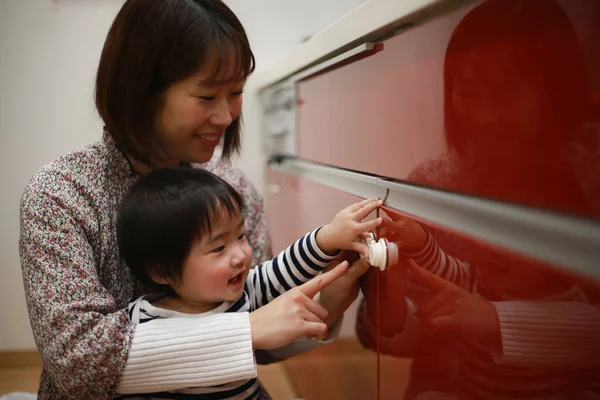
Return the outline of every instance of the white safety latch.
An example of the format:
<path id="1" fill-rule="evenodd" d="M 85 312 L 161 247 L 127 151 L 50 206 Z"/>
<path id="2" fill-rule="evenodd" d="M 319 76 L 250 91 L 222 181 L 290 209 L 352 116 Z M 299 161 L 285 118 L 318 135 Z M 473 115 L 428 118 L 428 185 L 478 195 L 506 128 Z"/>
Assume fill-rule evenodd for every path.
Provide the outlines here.
<path id="1" fill-rule="evenodd" d="M 373 233 L 369 233 L 369 237 L 363 238 L 363 242 L 369 247 L 369 260 L 371 265 L 378 268 L 384 272 L 389 265 L 394 265 L 398 263 L 398 249 L 396 244 L 384 238 L 380 238 L 377 242 L 375 235 Z"/>

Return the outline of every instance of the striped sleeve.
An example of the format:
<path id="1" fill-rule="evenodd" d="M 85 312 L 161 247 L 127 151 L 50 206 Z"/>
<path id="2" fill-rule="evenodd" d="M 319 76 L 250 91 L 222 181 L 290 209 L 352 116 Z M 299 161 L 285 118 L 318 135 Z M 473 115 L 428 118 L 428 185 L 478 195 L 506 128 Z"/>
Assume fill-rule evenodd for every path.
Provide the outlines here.
<path id="1" fill-rule="evenodd" d="M 274 258 L 250 270 L 246 283 L 247 288 L 253 310 L 265 305 L 283 293 L 312 279 L 331 261 L 340 253 L 333 255 L 328 255 L 321 250 L 317 244 L 316 235 L 320 228 L 318 228 L 303 237 L 287 248 Z"/>
<path id="2" fill-rule="evenodd" d="M 142 306 L 142 302 L 144 298 L 143 296 L 129 303 L 127 310 L 128 317 L 130 322 L 134 324 L 139 324 L 148 322 L 161 317 L 161 316 L 153 314 L 149 312 Z"/>
<path id="3" fill-rule="evenodd" d="M 502 342 L 502 353 L 493 357 L 498 364 L 532 368 L 550 368 L 565 369 L 598 367 L 600 363 L 600 311 L 596 306 L 576 301 L 553 301 L 543 302 L 506 301 L 492 303 L 497 310 Z"/>
<path id="4" fill-rule="evenodd" d="M 402 253 L 405 257 L 413 259 L 419 265 L 429 271 L 457 285 L 470 292 L 473 288 L 475 277 L 475 271 L 468 263 L 458 260 L 453 257 L 446 254 L 437 243 L 430 232 L 426 229 L 428 239 L 425 247 L 418 252 L 411 253 L 406 251 Z"/>

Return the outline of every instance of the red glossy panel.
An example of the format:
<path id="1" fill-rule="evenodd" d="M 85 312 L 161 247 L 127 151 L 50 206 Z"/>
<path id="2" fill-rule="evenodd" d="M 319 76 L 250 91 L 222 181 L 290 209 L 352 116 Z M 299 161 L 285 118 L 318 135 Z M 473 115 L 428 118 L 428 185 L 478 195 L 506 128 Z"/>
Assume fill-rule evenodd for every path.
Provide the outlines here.
<path id="1" fill-rule="evenodd" d="M 359 197 L 288 174 L 275 171 L 267 167 L 267 184 L 269 192 L 267 198 L 267 212 L 269 220 L 271 234 L 273 238 L 273 248 L 276 253 L 282 250 L 302 235 L 320 226 L 330 222 L 339 211 L 353 203 L 362 200 Z M 274 190 L 273 185 L 279 188 Z"/>
<path id="2" fill-rule="evenodd" d="M 395 210 L 385 208 L 386 217 L 396 222 L 394 227 L 381 229 L 380 234 L 404 249 L 401 262 L 383 272 L 372 270 L 363 278 L 362 287 L 366 300 L 360 309 L 357 329 L 362 343 L 367 347 L 396 358 L 413 357 L 407 400 L 431 394 L 433 399 L 443 399 L 441 392 L 459 399 L 565 398 L 582 399 L 600 395 L 598 382 L 600 345 L 600 282 L 584 277 L 569 275 L 549 265 L 525 258 L 447 229 L 418 222 Z M 421 248 L 423 227 L 429 231 L 436 244 L 428 255 L 419 255 L 408 248 Z M 419 280 L 407 267 L 407 258 L 418 260 L 422 268 L 431 268 Z M 381 398 L 402 398 L 395 387 L 380 380 Z M 382 363 L 381 375 L 388 375 L 392 372 Z M 409 317 L 416 310 L 418 318 Z"/>
<path id="3" fill-rule="evenodd" d="M 288 174 L 282 174 L 271 169 L 267 168 L 266 174 L 267 178 L 267 193 L 266 200 L 270 231 L 272 239 L 272 245 L 274 253 L 276 254 L 284 249 L 300 237 L 304 232 L 299 226 L 301 220 L 298 216 L 297 211 L 300 207 L 300 202 L 298 196 L 298 178 Z"/>
<path id="4" fill-rule="evenodd" d="M 600 218 L 600 45 L 600 2 L 596 0 L 559 1 L 543 0 L 491 0 L 477 4 L 414 28 L 386 41 L 383 52 L 299 83 L 299 153 L 302 158 L 324 163 L 475 195 Z"/>

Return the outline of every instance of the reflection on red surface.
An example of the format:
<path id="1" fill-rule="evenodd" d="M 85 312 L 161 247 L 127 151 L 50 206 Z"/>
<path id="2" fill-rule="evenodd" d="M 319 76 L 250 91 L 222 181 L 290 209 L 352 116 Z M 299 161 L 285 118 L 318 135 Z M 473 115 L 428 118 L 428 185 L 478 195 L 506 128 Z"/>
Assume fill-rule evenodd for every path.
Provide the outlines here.
<path id="1" fill-rule="evenodd" d="M 594 0 L 556 1 L 548 0 L 491 0 L 432 21 L 387 40 L 383 51 L 337 70 L 301 82 L 298 87 L 301 102 L 298 112 L 300 157 L 332 165 L 480 196 L 582 215 L 600 218 L 600 107 L 598 100 L 600 89 L 600 1 Z"/>
<path id="2" fill-rule="evenodd" d="M 442 185 L 453 190 L 563 211 L 599 216 L 598 156 L 600 147 L 587 148 L 580 142 L 582 129 L 592 110 L 591 98 L 593 89 L 578 38 L 567 15 L 555 2 L 548 0 L 517 1 L 513 0 L 492 0 L 478 6 L 462 19 L 452 34 L 446 52 L 444 64 L 444 130 L 448 149 L 447 154 L 426 165 L 419 166 L 412 174 L 412 180 L 431 185 Z"/>
<path id="3" fill-rule="evenodd" d="M 389 218 L 379 234 L 398 244 L 403 256 L 401 262 L 383 272 L 373 269 L 362 279 L 362 288 L 366 301 L 361 305 L 356 331 L 363 345 L 386 355 L 414 358 L 406 398 L 441 398 L 440 392 L 459 399 L 570 398 L 577 399 L 598 394 L 600 340 L 599 283 L 566 274 L 540 262 L 525 258 L 456 233 L 420 223 L 392 209 L 384 209 Z M 399 393 L 382 384 L 380 388 L 381 398 L 401 398 Z M 428 240 L 424 251 L 415 250 L 411 245 L 420 241 L 420 232 L 427 232 Z M 409 259 L 417 261 L 417 275 L 407 265 Z"/>
<path id="4" fill-rule="evenodd" d="M 435 116 L 431 104 L 421 109 L 443 123 L 435 134 L 421 131 L 418 113 L 385 128 L 398 134 L 396 138 L 387 137 L 381 152 L 386 158 L 372 167 L 359 165 L 362 161 L 333 160 L 343 165 L 438 188 L 600 219 L 600 114 L 597 99 L 600 90 L 599 1 L 556 2 L 551 0 L 488 0 L 468 10 L 429 23 L 397 37 L 378 57 L 403 58 L 395 78 L 390 74 L 387 88 L 406 85 L 406 80 L 428 74 L 436 80 L 434 64 L 441 65 L 442 91 L 430 91 L 429 102 L 443 105 Z M 356 329 L 364 345 L 388 355 L 414 358 L 406 399 L 600 399 L 600 283 L 569 275 L 545 264 L 519 256 L 490 245 L 387 209 L 389 221 L 380 234 L 397 243 L 404 256 L 401 262 L 382 273 L 373 268 L 362 281 L 365 298 Z M 443 40 L 448 44 L 435 61 L 433 51 L 423 50 L 429 57 L 422 58 L 411 43 L 408 53 L 400 53 L 400 42 L 409 38 L 427 43 Z M 432 146 L 438 146 L 442 137 L 446 147 L 435 156 L 424 157 L 426 144 L 418 135 L 433 139 Z M 399 394 L 381 385 L 381 398 L 399 398 Z M 380 104 L 384 116 L 394 105 Z M 408 259 L 416 261 L 418 266 L 407 267 Z M 401 96 L 410 97 L 414 92 L 404 92 Z"/>

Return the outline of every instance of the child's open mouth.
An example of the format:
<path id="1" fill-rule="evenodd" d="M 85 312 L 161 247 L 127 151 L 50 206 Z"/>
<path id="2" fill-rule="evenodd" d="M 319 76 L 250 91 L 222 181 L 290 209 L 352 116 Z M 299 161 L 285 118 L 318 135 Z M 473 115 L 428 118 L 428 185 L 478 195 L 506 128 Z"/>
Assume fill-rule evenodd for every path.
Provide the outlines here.
<path id="1" fill-rule="evenodd" d="M 237 285 L 241 283 L 242 283 L 243 275 L 241 272 L 240 274 L 239 274 L 233 278 L 229 279 L 228 284 L 231 285 Z"/>

